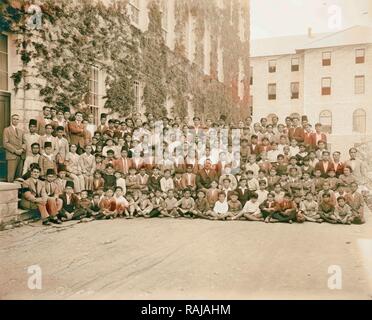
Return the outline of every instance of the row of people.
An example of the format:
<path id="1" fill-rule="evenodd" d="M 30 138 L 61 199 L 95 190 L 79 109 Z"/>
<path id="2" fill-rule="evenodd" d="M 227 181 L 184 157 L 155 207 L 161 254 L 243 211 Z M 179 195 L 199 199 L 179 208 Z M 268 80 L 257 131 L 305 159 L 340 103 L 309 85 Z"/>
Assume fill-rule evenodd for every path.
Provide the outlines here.
<path id="1" fill-rule="evenodd" d="M 98 189 L 93 191 L 83 190 L 77 195 L 74 191 L 74 181 L 65 179 L 65 173 L 62 169 L 57 177 L 53 169 L 47 169 L 46 180 L 40 180 L 40 167 L 36 163 L 32 167 L 30 178 L 24 181 L 23 186 L 22 207 L 26 209 L 38 209 L 45 225 L 52 223 L 59 223 L 63 220 L 80 219 L 85 217 L 98 219 L 105 218 L 124 217 L 131 218 L 135 216 L 152 217 L 158 216 L 173 217 L 186 216 L 210 219 L 229 220 L 246 219 L 252 221 L 279 222 L 302 222 L 306 221 L 353 224 L 360 224 L 365 222 L 364 215 L 364 200 L 362 194 L 358 192 L 358 185 L 355 181 L 348 185 L 340 185 L 336 190 L 332 189 L 329 181 L 325 181 L 321 189 L 315 192 L 311 188 L 305 187 L 295 191 L 280 183 L 274 185 L 271 191 L 266 180 L 259 180 L 257 189 L 253 188 L 249 183 L 253 178 L 240 177 L 237 187 L 232 187 L 232 180 L 227 176 L 223 178 L 221 185 L 214 179 L 209 188 L 192 188 L 186 185 L 176 190 L 174 184 L 164 185 L 155 185 L 153 189 L 148 188 L 148 184 L 141 185 L 139 179 L 132 185 L 121 184 L 122 178 L 118 175 L 111 181 L 103 179 L 102 183 Z M 169 169 L 161 179 L 169 179 L 173 181 Z M 254 172 L 249 172 L 250 177 Z M 113 168 L 109 165 L 108 169 Z"/>

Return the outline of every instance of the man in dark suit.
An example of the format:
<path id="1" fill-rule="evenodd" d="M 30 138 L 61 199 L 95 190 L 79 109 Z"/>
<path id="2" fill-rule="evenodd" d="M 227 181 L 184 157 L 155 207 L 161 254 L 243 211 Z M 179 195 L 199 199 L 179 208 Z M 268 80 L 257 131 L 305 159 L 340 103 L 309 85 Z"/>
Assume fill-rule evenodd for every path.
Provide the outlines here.
<path id="1" fill-rule="evenodd" d="M 197 188 L 200 189 L 209 189 L 211 184 L 213 180 L 218 180 L 218 176 L 217 172 L 213 169 L 212 168 L 212 164 L 210 159 L 206 159 L 205 163 L 203 168 L 199 170 L 196 179 Z"/>
<path id="2" fill-rule="evenodd" d="M 247 186 L 247 180 L 243 178 L 239 180 L 239 185 L 236 191 L 238 194 L 238 199 L 241 203 L 244 208 L 245 203 L 250 200 L 250 194 L 251 194 Z"/>
<path id="3" fill-rule="evenodd" d="M 327 178 L 328 176 L 328 172 L 332 169 L 334 169 L 334 165 L 330 160 L 330 155 L 329 151 L 323 151 L 322 156 L 322 160 L 321 160 L 316 164 L 315 169 L 316 170 L 320 170 L 323 178 Z"/>
<path id="4" fill-rule="evenodd" d="M 345 165 L 344 163 L 340 161 L 340 159 L 341 153 L 338 151 L 334 151 L 332 157 L 333 159 L 334 169 L 336 173 L 337 178 L 338 177 L 342 174 L 343 174 L 344 169 Z"/>
<path id="5" fill-rule="evenodd" d="M 22 155 L 25 151 L 25 145 L 23 145 L 23 136 L 24 134 L 22 130 L 18 128 L 19 121 L 20 119 L 19 115 L 15 114 L 11 117 L 11 125 L 5 128 L 3 132 L 3 145 L 6 151 L 7 169 L 7 182 L 13 182 L 16 177 L 20 177 L 22 173 Z"/>

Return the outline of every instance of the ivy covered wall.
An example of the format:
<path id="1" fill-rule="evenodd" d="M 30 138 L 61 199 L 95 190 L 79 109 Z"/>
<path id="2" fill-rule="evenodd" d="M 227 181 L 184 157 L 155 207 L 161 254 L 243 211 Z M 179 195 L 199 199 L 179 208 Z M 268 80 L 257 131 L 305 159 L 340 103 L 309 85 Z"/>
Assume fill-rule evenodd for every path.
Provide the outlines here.
<path id="1" fill-rule="evenodd" d="M 149 24 L 146 31 L 142 32 L 131 24 L 126 1 L 118 0 L 105 5 L 98 1 L 82 0 L 77 1 L 59 0 L 35 1 L 43 10 L 43 27 L 35 31 L 25 28 L 25 23 L 29 17 L 25 12 L 28 6 L 27 1 L 13 0 L 3 3 L 0 7 L 0 27 L 17 35 L 16 45 L 17 51 L 21 58 L 21 68 L 12 75 L 16 94 L 26 90 L 36 89 L 44 103 L 50 106 L 84 108 L 84 102 L 89 89 L 89 82 L 92 66 L 96 66 L 106 75 L 105 84 L 105 107 L 125 116 L 132 111 L 134 104 L 133 82 L 137 80 L 143 83 L 143 104 L 146 110 L 161 116 L 167 113 L 165 106 L 167 99 L 173 100 L 172 115 L 187 116 L 187 102 L 191 102 L 195 114 L 214 119 L 223 114 L 237 118 L 249 114 L 249 10 L 248 1 L 232 0 L 222 0 L 222 7 L 217 6 L 217 1 L 189 0 L 175 0 L 175 48 L 172 52 L 166 45 L 163 38 L 160 6 L 157 0 L 147 0 Z M 187 58 L 186 45 L 186 28 L 191 16 L 194 22 L 192 26 L 195 40 L 194 56 L 191 63 Z M 210 76 L 203 73 L 205 30 L 208 24 L 211 36 L 210 45 Z M 218 50 L 222 50 L 224 79 L 223 83 L 218 81 Z M 243 81 L 245 87 L 243 99 L 238 97 L 239 80 Z M 244 68 L 245 79 L 239 79 L 239 61 Z M 239 33 L 239 24 L 244 25 L 244 38 Z"/>

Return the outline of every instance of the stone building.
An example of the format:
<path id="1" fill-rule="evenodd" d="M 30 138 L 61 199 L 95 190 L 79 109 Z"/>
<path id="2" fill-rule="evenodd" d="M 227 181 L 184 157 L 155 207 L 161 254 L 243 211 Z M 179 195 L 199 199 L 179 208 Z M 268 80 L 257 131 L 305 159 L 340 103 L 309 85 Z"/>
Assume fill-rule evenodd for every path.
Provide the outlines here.
<path id="1" fill-rule="evenodd" d="M 208 1 L 164 0 L 122 0 L 126 5 L 132 32 L 143 34 L 148 30 L 150 21 L 149 14 L 150 5 L 156 3 L 161 14 L 161 32 L 169 55 L 174 54 L 180 62 L 171 66 L 185 72 L 189 82 L 196 78 L 204 86 L 198 93 L 202 96 L 197 104 L 194 93 L 185 93 L 180 105 L 175 112 L 175 105 L 181 102 L 175 102 L 172 96 L 167 95 L 164 102 L 167 115 L 174 116 L 180 109 L 190 120 L 195 114 L 203 117 L 209 114 L 218 117 L 219 113 L 213 111 L 213 105 L 209 107 L 209 113 L 204 110 L 201 101 L 212 96 L 207 89 L 210 84 L 229 98 L 231 109 L 223 111 L 236 119 L 250 115 L 249 104 L 249 40 L 250 36 L 249 17 L 249 0 L 213 0 Z M 35 71 L 32 58 L 26 67 L 19 52 L 23 50 L 19 46 L 20 34 L 6 29 L 0 22 L 0 56 L 0 133 L 9 123 L 11 114 L 20 114 L 22 124 L 26 128 L 29 120 L 41 114 L 44 105 L 54 106 L 40 96 L 39 84 L 45 85 L 45 79 Z M 111 113 L 105 107 L 107 91 L 106 71 L 93 65 L 89 77 L 89 88 L 84 100 L 97 121 L 101 112 Z M 130 107 L 131 111 L 145 112 L 144 91 L 148 80 L 134 80 L 132 84 L 134 95 L 133 103 Z M 20 1 L 9 1 L 11 9 L 25 14 L 27 19 L 34 16 L 36 11 L 22 5 Z M 29 87 L 16 90 L 15 80 L 21 70 L 28 72 Z M 0 143 L 0 166 L 4 168 L 4 152 Z M 112 0 L 96 0 L 95 3 L 100 2 L 107 6 L 112 4 Z M 33 2 L 40 6 L 43 15 L 43 0 Z M 140 55 L 138 63 L 140 66 L 142 59 Z M 35 39 L 27 39 L 31 44 Z M 76 106 L 69 106 L 73 111 Z"/>
<path id="2" fill-rule="evenodd" d="M 313 125 L 317 122 L 322 123 L 329 136 L 329 142 L 331 150 L 339 150 L 345 153 L 352 144 L 372 139 L 372 127 L 368 125 L 372 118 L 372 28 L 368 26 L 355 26 L 338 32 L 332 33 L 313 35 L 310 30 L 307 36 L 294 36 L 271 39 L 263 39 L 252 41 L 251 48 L 251 90 L 254 120 L 258 122 L 261 117 L 276 113 L 284 122 L 284 117 L 291 114 L 306 114 Z"/>

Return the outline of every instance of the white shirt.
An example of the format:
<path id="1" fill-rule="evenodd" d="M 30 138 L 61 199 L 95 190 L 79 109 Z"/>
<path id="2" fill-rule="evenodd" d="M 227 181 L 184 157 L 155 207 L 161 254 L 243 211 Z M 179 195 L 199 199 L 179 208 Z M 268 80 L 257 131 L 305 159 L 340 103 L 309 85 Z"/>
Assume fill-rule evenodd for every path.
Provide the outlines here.
<path id="1" fill-rule="evenodd" d="M 164 192 L 168 192 L 170 190 L 174 189 L 174 182 L 172 178 L 170 176 L 168 179 L 164 177 L 163 176 L 160 180 L 161 191 L 162 190 Z"/>
<path id="2" fill-rule="evenodd" d="M 267 196 L 269 192 L 266 190 L 257 190 L 256 192 L 258 196 L 258 200 L 256 201 L 260 204 L 259 205 L 263 203 L 267 198 Z"/>
<path id="3" fill-rule="evenodd" d="M 289 151 L 290 149 L 289 153 L 290 157 L 292 157 L 296 156 L 299 152 L 299 148 L 298 146 L 294 147 L 293 146 L 289 146 Z"/>
<path id="4" fill-rule="evenodd" d="M 259 202 L 257 200 L 254 204 L 251 200 L 249 201 L 247 201 L 244 206 L 242 211 L 245 213 L 253 214 L 257 215 L 260 214 Z"/>
<path id="5" fill-rule="evenodd" d="M 116 185 L 117 187 L 121 187 L 123 190 L 124 196 L 126 193 L 126 180 L 123 178 L 118 178 L 120 179 L 116 179 Z"/>
<path id="6" fill-rule="evenodd" d="M 222 204 L 219 200 L 215 203 L 213 211 L 216 213 L 221 214 L 227 213 L 228 211 L 228 205 L 227 201 L 222 202 Z"/>
<path id="7" fill-rule="evenodd" d="M 256 178 L 249 179 L 247 179 L 247 185 L 249 190 L 251 191 L 255 191 L 259 189 L 259 184 L 257 179 Z"/>
<path id="8" fill-rule="evenodd" d="M 269 161 L 272 162 L 277 162 L 277 156 L 282 153 L 278 150 L 270 150 L 269 152 L 268 150 L 267 156 Z"/>
<path id="9" fill-rule="evenodd" d="M 91 133 L 91 137 L 93 137 L 97 127 L 96 126 L 95 124 L 87 124 L 86 129 L 87 131 Z"/>

